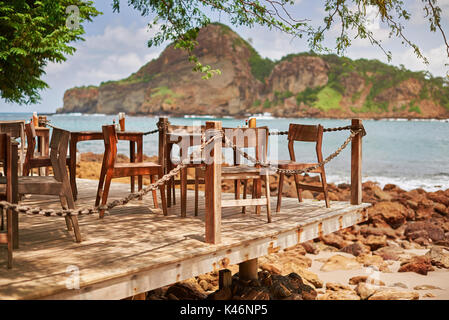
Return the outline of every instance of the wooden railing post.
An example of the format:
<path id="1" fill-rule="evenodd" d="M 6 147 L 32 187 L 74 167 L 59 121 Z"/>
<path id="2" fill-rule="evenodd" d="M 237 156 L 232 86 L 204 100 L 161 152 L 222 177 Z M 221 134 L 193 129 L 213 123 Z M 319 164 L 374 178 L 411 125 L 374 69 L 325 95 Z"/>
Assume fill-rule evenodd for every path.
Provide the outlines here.
<path id="1" fill-rule="evenodd" d="M 205 184 L 205 239 L 206 243 L 217 244 L 221 242 L 221 182 L 222 143 L 221 139 L 217 139 L 212 144 L 210 148 L 206 148 L 206 161 Z M 206 140 L 212 137 L 213 135 L 207 133 L 207 130 L 213 129 L 215 131 L 222 129 L 222 123 L 219 121 L 206 121 Z M 208 150 L 211 150 L 209 154 Z"/>
<path id="2" fill-rule="evenodd" d="M 168 125 L 168 118 L 166 117 L 159 117 L 159 120 L 157 124 L 158 128 L 162 128 L 159 131 L 158 137 L 159 141 L 158 152 L 158 160 L 163 169 L 163 173 L 165 174 L 167 170 L 166 157 L 167 148 L 166 147 L 167 143 L 166 138 L 166 129 Z"/>
<path id="3" fill-rule="evenodd" d="M 361 204 L 362 200 L 362 176 L 361 172 L 362 164 L 362 135 L 358 134 L 353 139 L 351 143 L 351 204 L 356 205 Z M 352 119 L 352 126 L 355 128 L 360 128 L 362 125 L 362 120 L 358 119 Z"/>

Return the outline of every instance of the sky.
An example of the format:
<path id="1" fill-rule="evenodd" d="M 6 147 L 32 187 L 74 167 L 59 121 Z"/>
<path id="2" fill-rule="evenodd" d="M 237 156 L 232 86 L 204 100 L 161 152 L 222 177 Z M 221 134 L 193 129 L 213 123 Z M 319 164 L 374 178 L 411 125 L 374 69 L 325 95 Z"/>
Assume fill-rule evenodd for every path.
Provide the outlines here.
<path id="1" fill-rule="evenodd" d="M 29 105 L 8 104 L 0 98 L 0 112 L 33 112 L 50 113 L 63 106 L 63 95 L 66 90 L 76 86 L 99 85 L 102 81 L 117 80 L 127 77 L 153 58 L 157 58 L 167 44 L 154 48 L 148 48 L 147 42 L 155 31 L 146 27 L 152 16 L 141 17 L 138 12 L 127 6 L 127 1 L 122 1 L 120 13 L 113 12 L 111 4 L 113 0 L 96 0 L 95 7 L 104 14 L 96 17 L 93 22 L 84 24 L 85 32 L 84 41 L 71 44 L 78 50 L 63 63 L 50 63 L 45 67 L 46 75 L 42 78 L 51 87 L 41 92 L 41 103 Z M 431 62 L 427 66 L 415 56 L 412 49 L 401 44 L 400 39 L 388 37 L 389 32 L 374 10 L 367 11 L 370 22 L 369 28 L 382 43 L 385 49 L 392 52 L 392 64 L 398 66 L 402 64 L 408 69 L 415 71 L 424 70 L 430 71 L 434 76 L 444 76 L 449 69 L 445 64 L 449 63 L 441 33 L 430 32 L 421 7 L 421 0 L 405 1 L 408 10 L 412 15 L 412 19 L 406 23 L 405 34 L 420 47 L 423 53 Z M 227 24 L 245 39 L 249 40 L 261 56 L 276 60 L 288 54 L 309 51 L 309 47 L 304 39 L 293 38 L 278 31 L 260 27 L 249 28 L 232 26 L 226 16 L 213 13 L 212 20 Z M 324 0 L 297 0 L 291 9 L 294 17 L 310 19 L 314 23 L 322 23 L 324 15 Z M 343 55 L 353 59 L 365 58 L 378 60 L 387 63 L 387 58 L 380 48 L 370 45 L 368 40 L 354 39 L 351 46 Z M 439 5 L 442 9 L 442 26 L 449 37 L 449 0 L 440 0 Z M 332 47 L 339 32 L 337 23 L 326 35 L 326 44 Z"/>

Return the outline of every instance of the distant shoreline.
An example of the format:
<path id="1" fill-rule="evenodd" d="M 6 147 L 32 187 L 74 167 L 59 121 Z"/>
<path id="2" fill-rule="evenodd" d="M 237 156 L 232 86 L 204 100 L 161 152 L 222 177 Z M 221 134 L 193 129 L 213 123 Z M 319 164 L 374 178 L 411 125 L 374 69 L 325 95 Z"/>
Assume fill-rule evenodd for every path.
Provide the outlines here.
<path id="1" fill-rule="evenodd" d="M 309 119 L 313 118 L 319 119 L 342 120 L 354 118 L 357 118 L 365 120 L 386 121 L 434 121 L 449 122 L 449 118 L 441 117 L 434 118 L 432 117 L 408 117 L 404 118 L 398 117 L 364 117 L 356 114 L 354 117 L 322 117 L 318 116 L 310 117 L 312 116 L 298 117 L 277 117 L 270 114 L 253 114 L 230 116 L 232 115 L 225 115 L 221 116 L 217 115 L 193 115 L 171 114 L 127 114 L 128 116 L 137 117 L 149 117 L 156 118 L 160 117 L 193 119 L 196 118 L 202 118 L 221 119 L 225 118 L 234 119 L 246 119 L 251 117 L 255 117 L 261 119 L 292 119 L 305 118 Z M 109 114 L 70 112 L 56 112 L 54 113 L 39 113 L 39 115 L 52 116 L 74 115 L 75 116 L 112 116 L 116 115 L 115 113 Z"/>

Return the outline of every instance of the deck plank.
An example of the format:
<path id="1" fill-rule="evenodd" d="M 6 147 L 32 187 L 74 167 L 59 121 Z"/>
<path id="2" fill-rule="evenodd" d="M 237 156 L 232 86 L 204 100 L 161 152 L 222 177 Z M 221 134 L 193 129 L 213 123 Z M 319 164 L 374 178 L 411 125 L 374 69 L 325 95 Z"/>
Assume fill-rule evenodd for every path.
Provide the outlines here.
<path id="1" fill-rule="evenodd" d="M 330 208 L 326 208 L 323 201 L 306 201 L 300 204 L 295 198 L 285 198 L 281 212 L 272 214 L 273 223 L 267 223 L 264 208 L 258 216 L 251 209 L 245 214 L 240 213 L 242 208 L 222 208 L 222 242 L 216 246 L 204 243 L 204 197 L 200 197 L 199 216 L 193 216 L 193 191 L 188 191 L 187 217 L 181 218 L 179 204 L 169 209 L 169 216 L 164 216 L 158 212 L 152 212 L 153 205 L 151 195 L 131 202 L 125 206 L 115 208 L 102 220 L 96 215 L 80 216 L 79 221 L 83 242 L 75 244 L 73 233 L 66 231 L 64 218 L 20 215 L 20 248 L 14 251 L 14 268 L 7 270 L 5 256 L 0 256 L 0 299 L 77 298 L 121 298 L 160 286 L 165 285 L 193 276 L 269 253 L 269 246 L 283 248 L 322 234 L 326 234 L 362 221 L 367 218 L 362 212 L 369 204 L 354 206 L 346 202 L 333 201 Z M 76 206 L 93 205 L 97 181 L 79 180 L 80 194 Z M 79 268 L 81 290 L 68 290 L 65 284 L 70 275 L 65 272 L 70 265 Z M 56 208 L 60 205 L 58 200 L 34 196 L 22 201 L 27 205 Z M 129 184 L 112 183 L 109 200 L 118 199 L 129 191 Z M 233 199 L 233 194 L 223 194 L 223 198 Z"/>

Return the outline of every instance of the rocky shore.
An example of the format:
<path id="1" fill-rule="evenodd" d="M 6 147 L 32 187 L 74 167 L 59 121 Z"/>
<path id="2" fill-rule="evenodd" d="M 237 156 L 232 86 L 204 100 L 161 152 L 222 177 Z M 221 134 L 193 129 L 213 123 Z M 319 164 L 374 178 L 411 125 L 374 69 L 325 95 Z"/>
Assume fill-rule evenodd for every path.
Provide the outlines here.
<path id="1" fill-rule="evenodd" d="M 363 223 L 264 257 L 259 259 L 259 279 L 250 281 L 239 279 L 237 266 L 229 266 L 233 275 L 231 286 L 218 290 L 218 271 L 176 283 L 147 293 L 147 299 L 210 299 L 214 300 L 239 299 L 253 300 L 272 299 L 303 300 L 336 300 L 449 299 L 449 189 L 430 192 L 420 189 L 406 191 L 393 184 L 388 184 L 381 188 L 374 182 L 364 182 L 363 187 L 363 202 L 371 203 L 373 207 L 367 208 L 368 220 Z M 81 161 L 76 173 L 79 178 L 98 179 L 102 156 L 88 153 L 81 155 Z M 348 201 L 350 196 L 350 186 L 346 184 L 335 185 L 329 183 L 330 201 Z M 296 193 L 293 176 L 285 179 L 283 196 L 296 197 Z M 308 191 L 302 191 L 302 197 L 311 199 L 322 200 L 324 195 Z M 273 196 L 277 195 L 277 176 L 271 176 L 270 187 Z M 307 176 L 302 178 L 307 183 L 313 184 L 320 182 L 316 178 Z M 223 185 L 223 192 L 233 192 L 233 186 L 227 183 Z M 120 161 L 127 161 L 126 156 L 120 156 Z M 156 157 L 145 159 L 154 161 Z"/>

